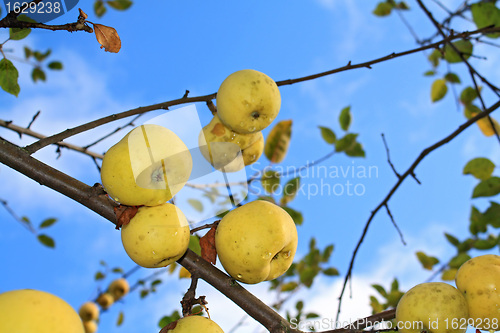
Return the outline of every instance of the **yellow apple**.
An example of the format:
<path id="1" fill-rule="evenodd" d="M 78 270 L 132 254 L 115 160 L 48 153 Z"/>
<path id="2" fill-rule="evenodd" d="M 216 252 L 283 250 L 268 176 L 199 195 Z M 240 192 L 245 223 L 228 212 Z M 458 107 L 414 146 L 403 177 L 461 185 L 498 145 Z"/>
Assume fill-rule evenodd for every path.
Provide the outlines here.
<path id="1" fill-rule="evenodd" d="M 223 217 L 216 230 L 215 240 L 217 253 L 221 263 L 228 274 L 238 281 L 251 284 L 274 279 L 286 272 L 292 263 L 296 251 L 298 239 L 295 223 L 288 213 L 280 207 L 267 201 L 257 200 L 236 208 Z"/>
<path id="2" fill-rule="evenodd" d="M 262 130 L 272 123 L 278 114 L 281 106 L 281 96 L 277 85 L 270 77 L 263 73 L 255 70 L 245 69 L 233 73 L 226 78 L 222 83 L 217 93 L 216 99 L 217 109 L 217 113 L 223 123 L 232 130 L 238 133 L 254 133 Z"/>
<path id="3" fill-rule="evenodd" d="M 41 291 L 28 289 L 8 291 L 0 294 L 0 332 L 13 333 L 84 333 L 84 328 L 81 320 L 78 314 L 70 305 L 60 298 L 52 294 Z"/>
<path id="4" fill-rule="evenodd" d="M 126 295 L 129 292 L 130 288 L 128 281 L 124 278 L 118 278 L 111 282 L 111 283 L 108 288 L 108 293 L 110 293 L 113 297 L 115 301 L 120 299 Z"/>
<path id="5" fill-rule="evenodd" d="M 500 255 L 487 254 L 473 258 L 465 262 L 459 269 L 455 278 L 457 287 L 464 295 L 469 307 L 469 323 L 477 329 L 496 331 L 500 330 Z"/>
<path id="6" fill-rule="evenodd" d="M 175 328 L 167 330 L 162 330 L 162 332 L 179 333 L 190 333 L 194 332 L 213 333 L 224 333 L 222 329 L 215 322 L 208 318 L 196 315 L 192 315 L 190 316 L 184 317 L 176 321 Z"/>
<path id="7" fill-rule="evenodd" d="M 84 322 L 86 321 L 97 320 L 99 317 L 99 309 L 96 303 L 89 301 L 90 302 L 85 302 L 79 309 L 79 313 L 80 317 Z"/>
<path id="8" fill-rule="evenodd" d="M 97 331 L 98 327 L 97 323 L 95 320 L 92 320 L 88 321 L 84 321 L 83 323 L 85 331 L 85 333 L 94 333 Z"/>
<path id="9" fill-rule="evenodd" d="M 186 251 L 188 247 L 190 238 L 190 229 L 186 218 L 182 211 L 175 205 L 168 203 L 152 207 L 140 207 L 137 213 L 129 222 L 121 228 L 121 237 L 124 248 L 131 259 L 140 266 L 149 268 L 164 267 L 178 260 Z"/>
<path id="10" fill-rule="evenodd" d="M 398 327 L 398 331 L 402 333 L 419 333 L 423 331 L 430 333 L 463 333 L 467 330 L 468 308 L 467 303 L 461 292 L 452 286 L 448 284 L 440 282 L 431 282 L 419 284 L 407 291 L 400 300 L 396 309 L 396 320 Z"/>
<path id="11" fill-rule="evenodd" d="M 200 150 L 205 159 L 211 163 L 216 169 L 228 172 L 235 172 L 240 170 L 246 165 L 254 163 L 261 156 L 264 146 L 264 139 L 261 132 L 246 134 L 240 134 L 233 131 L 223 124 L 216 114 L 210 123 L 204 127 L 199 136 L 199 142 Z"/>
<path id="12" fill-rule="evenodd" d="M 114 299 L 112 295 L 106 292 L 99 295 L 96 301 L 101 307 L 101 308 L 105 310 L 109 308 L 114 302 Z"/>
<path id="13" fill-rule="evenodd" d="M 189 178 L 192 168 L 192 157 L 187 147 L 177 135 L 170 130 L 162 126 L 151 124 L 146 124 L 135 128 L 116 144 L 107 151 L 103 159 L 101 171 L 101 178 L 103 186 L 112 199 L 124 205 L 136 206 L 140 205 L 153 206 L 167 202 L 183 187 Z"/>

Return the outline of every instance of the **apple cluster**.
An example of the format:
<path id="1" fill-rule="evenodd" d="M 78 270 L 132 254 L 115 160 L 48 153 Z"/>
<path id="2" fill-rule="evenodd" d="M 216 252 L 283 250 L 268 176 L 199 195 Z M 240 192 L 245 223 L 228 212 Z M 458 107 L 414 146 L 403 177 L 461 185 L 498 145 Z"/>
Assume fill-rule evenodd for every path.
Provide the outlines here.
<path id="1" fill-rule="evenodd" d="M 112 281 L 105 292 L 101 293 L 97 298 L 95 302 L 89 301 L 82 304 L 78 312 L 81 319 L 86 333 L 95 333 L 97 330 L 100 311 L 99 306 L 104 310 L 106 310 L 113 304 L 125 296 L 129 292 L 130 288 L 128 281 L 123 278 L 119 278 Z"/>
<path id="2" fill-rule="evenodd" d="M 402 333 L 419 333 L 423 331 L 430 333 L 464 333 L 469 326 L 492 332 L 500 330 L 500 255 L 483 255 L 471 259 L 464 263 L 457 272 L 455 279 L 457 288 L 445 283 L 437 282 L 424 283 L 417 285 L 404 294 L 397 306 L 396 313 L 396 319 L 398 330 Z"/>

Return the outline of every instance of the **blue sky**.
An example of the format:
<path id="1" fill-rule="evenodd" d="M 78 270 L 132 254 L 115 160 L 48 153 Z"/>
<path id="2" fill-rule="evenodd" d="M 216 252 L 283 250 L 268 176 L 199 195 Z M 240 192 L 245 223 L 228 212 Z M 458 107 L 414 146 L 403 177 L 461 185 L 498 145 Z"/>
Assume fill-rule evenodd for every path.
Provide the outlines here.
<path id="1" fill-rule="evenodd" d="M 81 1 L 78 6 L 89 14 L 89 20 L 114 27 L 121 36 L 122 48 L 118 54 L 104 53 L 92 34 L 35 31 L 24 41 L 5 44 L 21 57 L 24 44 L 39 50 L 52 49 L 51 59 L 63 61 L 65 69 L 60 72 L 49 72 L 47 83 L 31 83 L 29 67 L 19 63 L 21 92 L 18 98 L 0 92 L 1 118 L 26 126 L 36 111 L 43 111 L 31 129 L 48 135 L 109 114 L 181 97 L 187 88 L 192 96 L 214 93 L 227 74 L 249 67 L 264 72 L 276 80 L 294 78 L 376 58 L 416 47 L 415 42 L 397 15 L 382 19 L 370 14 L 377 1 L 316 0 L 306 3 L 300 1 L 206 2 L 167 2 L 137 1 L 130 10 L 123 12 L 110 11 L 100 19 L 93 17 L 91 1 Z M 358 133 L 367 155 L 364 159 L 349 159 L 342 155 L 335 156 L 322 164 L 327 169 L 372 168 L 372 177 L 319 177 L 309 174 L 301 180 L 309 196 L 299 194 L 290 206 L 304 213 L 305 223 L 299 229 L 298 257 L 304 254 L 311 237 L 315 237 L 320 247 L 336 244 L 331 263 L 344 275 L 353 250 L 369 215 L 397 180 L 387 163 L 381 133 L 385 134 L 393 162 L 399 172 L 404 172 L 422 150 L 449 134 L 465 120 L 450 92 L 442 102 L 432 104 L 429 95 L 432 79 L 421 74 L 431 68 L 423 52 L 374 65 L 372 69 L 357 69 L 312 81 L 281 87 L 282 107 L 276 122 L 293 118 L 293 131 L 289 153 L 281 167 L 299 167 L 327 154 L 330 148 L 321 138 L 318 126 L 331 127 L 339 136 L 338 114 L 343 107 L 350 105 L 353 117 L 351 131 Z M 460 174 L 468 159 L 483 156 L 499 162 L 498 141 L 483 136 L 475 125 L 447 145 L 427 157 L 415 171 L 422 185 L 408 178 L 388 204 L 408 244 L 404 247 L 384 210 L 376 216 L 355 264 L 352 300 L 345 300 L 343 318 L 355 318 L 369 315 L 370 283 L 389 285 L 394 277 L 399 277 L 403 290 L 425 280 L 430 274 L 420 268 L 413 252 L 422 250 L 445 260 L 455 254 L 443 237 L 443 232 L 466 237 L 474 179 Z M 0 209 L 3 228 L 0 237 L 1 291 L 22 288 L 42 289 L 59 295 L 75 307 L 96 296 L 97 288 L 105 288 L 109 279 L 98 285 L 92 280 L 101 260 L 127 270 L 135 266 L 123 250 L 119 234 L 111 224 L 83 207 L 0 165 L 1 198 L 7 200 L 13 210 L 37 223 L 48 217 L 57 217 L 60 221 L 46 232 L 56 239 L 57 250 L 46 249 L 4 210 Z M 137 291 L 102 316 L 99 331 L 104 332 L 156 331 L 158 319 L 176 309 L 189 282 L 166 277 L 157 294 L 139 302 Z M 58 160 L 52 146 L 35 153 L 35 157 L 90 185 L 100 181 L 98 171 L 88 157 L 67 150 Z M 317 288 L 297 295 L 308 302 L 307 309 L 328 317 L 334 317 L 341 278 L 319 278 Z M 213 319 L 227 331 L 240 319 L 238 308 L 202 282 L 198 294 L 206 294 Z M 500 80 L 499 55 L 496 49 L 483 45 L 474 50 L 489 60 L 471 59 L 472 63 L 493 82 Z M 311 195 L 312 189 L 323 181 L 331 185 L 352 182 L 364 190 L 363 195 Z M 434 33 L 433 26 L 412 1 L 412 10 L 404 15 L 422 39 Z M 72 137 L 68 142 L 84 145 L 116 127 L 121 121 Z M 0 136 L 24 146 L 32 141 L 28 138 L 18 139 L 17 134 L 2 129 Z M 113 136 L 92 150 L 102 153 L 122 137 L 123 133 Z M 203 103 L 197 107 L 203 126 L 209 122 L 211 114 Z M 264 285 L 248 287 L 265 300 L 272 300 Z M 77 19 L 77 8 L 52 23 L 61 24 Z M 468 86 L 470 81 L 462 65 L 450 65 Z M 121 328 L 114 325 L 118 311 L 125 311 L 125 322 Z M 250 321 L 237 332 L 256 332 L 255 324 Z M 132 282 L 152 272 L 144 269 L 130 277 Z M 469 23 L 457 20 L 457 29 L 474 29 Z M 429 5 L 438 18 L 446 14 L 429 1 Z M 267 166 L 263 158 L 247 172 Z M 443 3 L 454 9 L 460 1 L 447 0 Z M 160 115 L 164 111 L 154 111 L 143 119 Z M 0 42 L 6 38 L 6 32 L 0 30 Z M 482 208 L 487 207 L 485 200 L 475 203 Z M 487 105 L 495 100 L 486 93 Z M 444 66 L 439 68 L 441 76 L 447 71 Z"/>

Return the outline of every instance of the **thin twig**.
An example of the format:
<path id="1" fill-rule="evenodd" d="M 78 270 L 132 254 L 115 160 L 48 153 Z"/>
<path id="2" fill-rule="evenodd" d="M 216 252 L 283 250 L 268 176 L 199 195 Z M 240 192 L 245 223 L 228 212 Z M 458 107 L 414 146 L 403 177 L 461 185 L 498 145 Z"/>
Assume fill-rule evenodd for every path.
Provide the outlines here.
<path id="1" fill-rule="evenodd" d="M 385 206 L 387 213 L 390 218 L 391 221 L 399 235 L 401 240 L 402 244 L 406 246 L 407 245 L 404 239 L 403 234 L 401 230 L 397 224 L 391 212 L 387 203 L 383 206 Z"/>
<path id="2" fill-rule="evenodd" d="M 387 160 L 387 161 L 394 173 L 397 177 L 398 178 L 402 177 L 401 176 L 396 170 L 395 167 L 392 162 L 390 158 L 390 153 L 385 137 L 384 133 L 381 133 L 382 139 L 386 150 Z"/>

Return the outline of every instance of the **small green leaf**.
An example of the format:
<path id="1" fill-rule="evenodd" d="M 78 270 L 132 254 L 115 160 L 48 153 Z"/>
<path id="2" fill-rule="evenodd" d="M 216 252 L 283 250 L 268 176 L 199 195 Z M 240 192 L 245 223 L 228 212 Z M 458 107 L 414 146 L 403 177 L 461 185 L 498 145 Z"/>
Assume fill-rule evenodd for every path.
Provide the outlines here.
<path id="1" fill-rule="evenodd" d="M 96 281 L 101 280 L 105 278 L 105 274 L 100 271 L 99 271 L 95 273 L 94 278 Z"/>
<path id="2" fill-rule="evenodd" d="M 447 82 L 443 79 L 436 79 L 433 83 L 431 87 L 431 100 L 432 102 L 436 102 L 444 98 L 446 94 L 448 89 L 446 83 Z"/>
<path id="3" fill-rule="evenodd" d="M 132 1 L 128 0 L 115 0 L 111 1 L 107 1 L 107 4 L 114 9 L 119 10 L 125 10 L 129 8 L 132 4 Z"/>
<path id="4" fill-rule="evenodd" d="M 322 137 L 326 143 L 330 144 L 334 144 L 336 140 L 336 136 L 334 132 L 329 128 L 321 126 L 317 126 L 320 128 Z"/>
<path id="5" fill-rule="evenodd" d="M 261 182 L 262 186 L 266 193 L 271 194 L 276 194 L 276 193 L 279 189 L 280 181 L 279 172 L 272 170 L 266 170 L 262 176 Z"/>
<path id="6" fill-rule="evenodd" d="M 410 8 L 408 4 L 404 1 L 400 1 L 402 2 L 399 2 L 396 6 L 397 9 L 404 10 L 409 10 Z"/>
<path id="7" fill-rule="evenodd" d="M 480 250 L 489 250 L 497 246 L 498 242 L 498 238 L 490 234 L 487 239 L 476 239 L 474 242 L 474 248 Z"/>
<path id="8" fill-rule="evenodd" d="M 53 225 L 53 224 L 57 222 L 57 219 L 53 218 L 49 218 L 45 220 L 40 224 L 39 229 L 40 227 L 40 229 L 49 227 Z"/>
<path id="9" fill-rule="evenodd" d="M 289 207 L 285 206 L 281 207 L 291 216 L 293 220 L 296 225 L 302 225 L 303 221 L 303 217 L 302 213 L 295 210 Z"/>
<path id="10" fill-rule="evenodd" d="M 283 188 L 283 192 L 281 200 L 281 205 L 287 205 L 288 203 L 294 199 L 300 187 L 300 176 L 289 180 Z"/>
<path id="11" fill-rule="evenodd" d="M 17 69 L 9 59 L 3 58 L 0 62 L 0 87 L 5 91 L 17 97 L 20 91 L 20 88 L 18 84 L 18 77 L 19 75 Z"/>
<path id="12" fill-rule="evenodd" d="M 335 151 L 338 152 L 347 151 L 345 150 L 351 149 L 355 146 L 356 142 L 356 137 L 357 139 L 358 134 L 351 133 L 346 135 L 340 139 L 336 141 L 335 146 Z"/>
<path id="13" fill-rule="evenodd" d="M 494 2 L 478 2 L 471 5 L 471 11 L 473 20 L 476 25 L 478 29 L 494 25 L 499 28 L 500 24 L 500 10 L 496 6 Z M 488 34 L 485 36 L 492 38 L 496 38 L 500 37 L 500 33 L 494 33 L 492 34 Z"/>
<path id="14" fill-rule="evenodd" d="M 453 83 L 457 83 L 457 84 L 461 83 L 460 79 L 457 74 L 450 72 L 445 75 L 445 80 L 448 82 Z"/>
<path id="15" fill-rule="evenodd" d="M 350 106 L 349 106 L 342 109 L 340 114 L 339 117 L 339 123 L 341 127 L 344 131 L 347 131 L 349 128 L 351 123 L 352 117 L 352 115 L 350 111 Z"/>
<path id="16" fill-rule="evenodd" d="M 196 253 L 197 255 L 201 256 L 201 252 L 200 239 L 198 236 L 194 235 L 193 234 L 190 238 L 189 245 L 188 244 L 189 249 Z"/>
<path id="17" fill-rule="evenodd" d="M 304 302 L 299 300 L 296 304 L 295 307 L 298 311 L 302 311 L 304 307 Z"/>
<path id="18" fill-rule="evenodd" d="M 329 268 L 321 270 L 323 274 L 327 276 L 338 276 L 339 274 L 338 270 L 336 268 L 332 267 Z"/>
<path id="19" fill-rule="evenodd" d="M 144 289 L 140 291 L 140 298 L 142 299 L 149 295 L 149 291 L 150 290 Z"/>
<path id="20" fill-rule="evenodd" d="M 436 68 L 439 64 L 441 57 L 442 59 L 442 54 L 438 49 L 434 49 L 432 53 L 428 56 L 428 60 L 431 62 L 432 66 Z"/>
<path id="21" fill-rule="evenodd" d="M 441 278 L 444 281 L 451 281 L 455 280 L 456 272 L 458 271 L 457 268 L 451 268 L 446 270 L 442 273 Z"/>
<path id="22" fill-rule="evenodd" d="M 157 279 L 151 282 L 151 286 L 154 287 L 159 285 L 163 282 L 162 281 L 161 279 Z"/>
<path id="23" fill-rule="evenodd" d="M 30 227 L 31 227 L 31 222 L 28 217 L 24 216 L 21 219 L 21 221 Z"/>
<path id="24" fill-rule="evenodd" d="M 489 197 L 497 195 L 500 191 L 500 178 L 498 177 L 491 177 L 487 179 L 482 181 L 477 185 L 476 186 L 473 191 L 472 198 L 485 197 Z"/>
<path id="25" fill-rule="evenodd" d="M 399 289 L 399 283 L 397 279 L 395 278 L 392 283 L 391 286 L 391 292 L 398 291 Z"/>
<path id="26" fill-rule="evenodd" d="M 449 243 L 456 247 L 458 247 L 460 245 L 460 241 L 454 236 L 448 233 L 444 233 L 445 236 Z"/>
<path id="27" fill-rule="evenodd" d="M 382 17 L 390 15 L 394 5 L 391 4 L 387 2 L 379 2 L 376 7 L 372 12 L 375 16 Z"/>
<path id="28" fill-rule="evenodd" d="M 481 232 L 485 232 L 487 228 L 482 215 L 480 211 L 474 206 L 472 206 L 470 215 L 469 220 L 470 221 L 469 228 L 471 234 L 476 235 Z"/>
<path id="29" fill-rule="evenodd" d="M 476 158 L 469 161 L 466 165 L 463 170 L 463 175 L 471 174 L 476 178 L 481 180 L 485 180 L 491 177 L 496 165 L 487 158 Z"/>
<path id="30" fill-rule="evenodd" d="M 292 127 L 292 120 L 286 120 L 278 123 L 273 127 L 268 135 L 265 143 L 264 152 L 265 156 L 273 163 L 278 163 L 282 162 L 286 155 L 288 151 L 289 144 L 291 139 Z"/>
<path id="31" fill-rule="evenodd" d="M 319 271 L 319 267 L 305 267 L 299 274 L 300 282 L 304 284 L 308 289 L 312 286 L 314 279 L 317 275 Z"/>
<path id="32" fill-rule="evenodd" d="M 500 204 L 496 203 L 497 202 L 490 201 L 490 207 L 483 213 L 481 218 L 481 222 L 485 225 L 489 224 L 490 225 L 494 228 L 500 228 Z M 483 232 L 487 230 L 485 228 Z"/>
<path id="33" fill-rule="evenodd" d="M 123 269 L 119 267 L 116 267 L 112 269 L 112 271 L 113 273 L 122 274 L 124 273 Z"/>
<path id="34" fill-rule="evenodd" d="M 26 28 L 10 28 L 9 31 L 9 38 L 12 40 L 21 40 L 25 38 L 30 34 L 31 30 L 32 29 Z"/>
<path id="35" fill-rule="evenodd" d="M 36 60 L 40 62 L 44 60 L 51 54 L 51 50 L 49 49 L 44 53 L 42 53 L 38 51 L 34 51 L 33 54 Z"/>
<path id="36" fill-rule="evenodd" d="M 104 4 L 104 2 L 100 1 L 95 1 L 94 4 L 94 11 L 96 16 L 100 18 L 101 17 L 106 13 L 107 9 Z"/>
<path id="37" fill-rule="evenodd" d="M 461 54 L 466 60 L 471 56 L 473 51 L 473 47 L 472 43 L 468 40 L 461 40 L 451 43 Z M 446 44 L 444 48 L 444 56 L 445 60 L 449 63 L 458 63 L 463 61 L 459 53 L 456 52 L 454 48 L 450 44 Z"/>
<path id="38" fill-rule="evenodd" d="M 463 89 L 460 96 L 460 101 L 465 105 L 467 105 L 471 103 L 478 95 L 476 89 L 469 86 Z"/>
<path id="39" fill-rule="evenodd" d="M 422 265 L 424 269 L 431 270 L 439 261 L 436 257 L 432 257 L 427 255 L 423 252 L 421 251 L 417 251 L 416 254 L 419 261 Z"/>
<path id="40" fill-rule="evenodd" d="M 39 81 L 37 80 L 46 81 L 46 76 L 44 71 L 38 67 L 34 67 L 32 71 L 32 80 L 35 82 Z"/>
<path id="41" fill-rule="evenodd" d="M 44 245 L 50 248 L 55 248 L 55 241 L 50 237 L 44 234 L 41 234 L 37 236 L 38 240 Z"/>
<path id="42" fill-rule="evenodd" d="M 285 283 L 281 285 L 280 290 L 283 292 L 289 292 L 294 290 L 298 287 L 298 283 L 293 281 L 291 282 Z"/>
<path id="43" fill-rule="evenodd" d="M 161 318 L 158 324 L 160 328 L 162 328 L 166 326 L 172 322 L 176 321 L 176 320 L 180 319 L 180 315 L 178 311 L 176 310 L 169 316 L 165 316 Z"/>
<path id="44" fill-rule="evenodd" d="M 365 157 L 365 152 L 361 143 L 357 142 L 354 145 L 346 149 L 345 152 L 347 156 L 356 157 Z"/>
<path id="45" fill-rule="evenodd" d="M 25 58 L 28 59 L 33 55 L 33 53 L 31 49 L 26 46 L 24 46 L 24 50 Z"/>
<path id="46" fill-rule="evenodd" d="M 61 62 L 57 61 L 53 61 L 48 64 L 48 68 L 54 70 L 62 70 L 63 68 L 63 66 Z"/>
<path id="47" fill-rule="evenodd" d="M 200 200 L 194 199 L 187 199 L 188 202 L 196 211 L 201 212 L 203 211 L 203 205 Z"/>
<path id="48" fill-rule="evenodd" d="M 449 263 L 449 267 L 458 269 L 461 265 L 471 258 L 467 253 L 462 253 L 464 252 L 460 253 L 451 259 Z"/>
<path id="49" fill-rule="evenodd" d="M 122 325 L 124 320 L 124 314 L 121 310 L 118 316 L 116 324 L 118 327 Z"/>
<path id="50" fill-rule="evenodd" d="M 372 284 L 371 286 L 381 295 L 386 298 L 388 295 L 385 289 L 380 285 L 376 284 Z"/>
<path id="51" fill-rule="evenodd" d="M 424 72 L 424 74 L 422 75 L 427 76 L 434 76 L 436 73 L 436 71 L 432 70 L 431 70 Z"/>
<path id="52" fill-rule="evenodd" d="M 334 246 L 335 245 L 331 244 L 326 247 L 325 248 L 322 254 L 322 262 L 328 262 L 332 253 L 333 253 L 334 247 Z"/>

